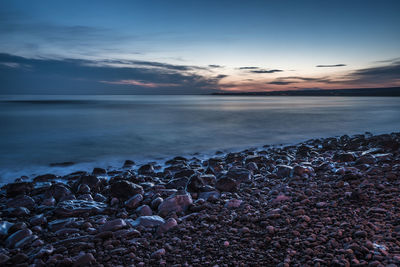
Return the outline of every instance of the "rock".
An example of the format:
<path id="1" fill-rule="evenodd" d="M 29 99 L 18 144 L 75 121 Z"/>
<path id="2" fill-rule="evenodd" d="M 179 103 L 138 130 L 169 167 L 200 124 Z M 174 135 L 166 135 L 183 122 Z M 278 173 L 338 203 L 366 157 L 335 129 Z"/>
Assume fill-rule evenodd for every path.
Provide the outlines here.
<path id="1" fill-rule="evenodd" d="M 93 175 L 106 175 L 107 173 L 107 171 L 105 169 L 101 168 L 94 168 L 92 172 Z"/>
<path id="2" fill-rule="evenodd" d="M 138 170 L 138 174 L 141 175 L 150 175 L 155 173 L 153 165 L 149 164 L 144 164 L 146 165 L 142 165 Z"/>
<path id="3" fill-rule="evenodd" d="M 43 215 L 45 214 L 38 214 L 40 215 L 36 215 L 32 217 L 29 221 L 30 224 L 34 226 L 37 225 L 42 225 L 47 223 L 47 218 Z"/>
<path id="4" fill-rule="evenodd" d="M 135 162 L 131 160 L 126 160 L 123 165 L 123 168 L 130 168 L 135 165 Z"/>
<path id="5" fill-rule="evenodd" d="M 49 197 L 55 197 L 53 198 L 57 201 L 59 201 L 64 198 L 71 195 L 72 194 L 71 192 L 65 185 L 61 184 L 53 184 L 46 192 L 46 196 Z"/>
<path id="6" fill-rule="evenodd" d="M 142 194 L 142 196 L 144 192 L 142 187 L 141 186 L 128 181 L 122 180 L 118 181 L 117 181 L 112 184 L 111 185 L 110 191 L 112 196 L 120 198 L 127 199 L 137 194 Z"/>
<path id="7" fill-rule="evenodd" d="M 127 208 L 132 209 L 136 209 L 139 205 L 142 200 L 143 200 L 143 196 L 141 194 L 137 194 L 135 195 L 129 199 L 124 203 Z"/>
<path id="8" fill-rule="evenodd" d="M 174 178 L 181 178 L 183 177 L 188 178 L 195 174 L 196 172 L 194 170 L 190 169 L 185 169 L 180 171 L 179 171 L 174 174 Z"/>
<path id="9" fill-rule="evenodd" d="M 9 229 L 14 225 L 14 224 L 7 221 L 0 221 L 0 240 L 2 236 L 7 236 L 8 234 Z"/>
<path id="10" fill-rule="evenodd" d="M 159 259 L 163 256 L 164 256 L 166 252 L 165 249 L 161 248 L 163 249 L 160 249 L 156 251 L 151 254 L 151 258 Z"/>
<path id="11" fill-rule="evenodd" d="M 4 210 L 4 214 L 8 216 L 15 217 L 26 216 L 30 214 L 30 210 L 24 207 L 18 207 L 16 208 L 11 208 Z"/>
<path id="12" fill-rule="evenodd" d="M 225 203 L 224 207 L 229 208 L 237 208 L 241 205 L 243 201 L 241 200 L 235 199 L 231 199 Z"/>
<path id="13" fill-rule="evenodd" d="M 104 225 L 102 225 L 99 229 L 100 232 L 115 231 L 126 227 L 127 225 L 125 221 L 126 220 L 120 219 L 115 219 L 111 221 L 107 221 Z"/>
<path id="14" fill-rule="evenodd" d="M 182 178 L 175 178 L 171 180 L 166 184 L 166 188 L 171 189 L 176 189 L 185 188 L 186 184 L 188 183 L 189 179 L 185 177 L 180 177 Z"/>
<path id="15" fill-rule="evenodd" d="M 9 200 L 6 204 L 8 208 L 12 208 L 23 207 L 30 209 L 28 210 L 33 210 L 35 206 L 35 201 L 30 197 L 25 195 L 21 195 L 17 197 Z"/>
<path id="16" fill-rule="evenodd" d="M 166 199 L 160 204 L 158 208 L 158 212 L 160 216 L 165 216 L 169 214 L 171 212 L 184 212 L 193 202 L 191 195 L 185 191 L 181 192 L 178 192 L 174 195 L 171 196 Z"/>
<path id="17" fill-rule="evenodd" d="M 163 198 L 159 197 L 155 198 L 153 201 L 152 199 L 151 205 L 152 209 L 157 210 L 159 206 L 163 201 Z"/>
<path id="18" fill-rule="evenodd" d="M 276 175 L 281 178 L 291 177 L 292 176 L 293 168 L 291 166 L 283 165 L 277 165 L 275 171 L 276 171 Z"/>
<path id="19" fill-rule="evenodd" d="M 164 219 L 159 216 L 155 215 L 151 216 L 142 216 L 138 217 L 135 221 L 129 220 L 131 221 L 128 221 L 131 226 L 135 228 L 139 226 L 145 227 L 146 228 L 150 228 L 157 227 L 165 223 Z"/>
<path id="20" fill-rule="evenodd" d="M 28 229 L 21 229 L 8 237 L 5 242 L 5 246 L 9 248 L 14 248 L 17 243 L 22 240 L 32 235 L 32 231 Z"/>
<path id="21" fill-rule="evenodd" d="M 33 179 L 34 182 L 46 182 L 51 181 L 57 178 L 57 176 L 53 174 L 46 174 L 38 176 Z"/>
<path id="22" fill-rule="evenodd" d="M 203 199 L 207 201 L 208 200 L 215 200 L 220 198 L 220 193 L 217 191 L 210 191 L 208 192 L 201 192 L 198 197 L 199 199 Z"/>
<path id="23" fill-rule="evenodd" d="M 48 223 L 48 227 L 50 231 L 54 232 L 60 230 L 60 229 L 69 227 L 73 225 L 76 220 L 76 218 L 68 218 L 66 219 L 60 219 L 54 220 Z"/>
<path id="24" fill-rule="evenodd" d="M 96 193 L 93 198 L 93 200 L 97 201 L 98 202 L 106 202 L 107 200 L 107 198 L 103 195 L 99 193 Z"/>
<path id="25" fill-rule="evenodd" d="M 348 162 L 355 161 L 356 157 L 355 159 L 354 153 L 347 152 L 349 153 L 337 153 L 333 156 L 333 160 L 337 162 Z"/>
<path id="26" fill-rule="evenodd" d="M 32 183 L 28 182 L 18 182 L 14 183 L 11 183 L 6 185 L 6 190 L 7 198 L 15 197 L 16 196 L 20 195 L 24 195 L 31 191 L 33 188 L 33 187 Z"/>
<path id="27" fill-rule="evenodd" d="M 236 183 L 248 182 L 251 181 L 252 175 L 250 171 L 244 168 L 232 168 L 230 169 L 229 169 L 226 175 L 226 177 L 233 179 Z"/>
<path id="28" fill-rule="evenodd" d="M 202 190 L 202 189 L 205 185 L 205 183 L 201 177 L 195 174 L 191 176 L 186 186 L 186 190 L 189 192 L 198 192 Z"/>
<path id="29" fill-rule="evenodd" d="M 65 217 L 69 217 L 78 216 L 86 214 L 97 214 L 103 212 L 107 205 L 103 203 L 94 201 L 78 200 L 69 200 L 65 201 L 59 202 L 54 211 L 57 215 Z"/>
<path id="30" fill-rule="evenodd" d="M 81 176 L 76 183 L 75 186 L 77 188 L 81 185 L 86 185 L 90 188 L 92 192 L 97 192 L 100 190 L 101 182 L 101 181 L 97 176 L 93 175 L 83 175 L 85 176 Z M 96 172 L 99 172 L 95 175 L 99 175 L 106 174 L 99 170 L 98 169 L 97 171 L 96 168 L 92 171 L 94 172 L 96 170 Z M 104 170 L 103 168 L 104 172 L 107 172 Z"/>
<path id="31" fill-rule="evenodd" d="M 162 234 L 168 232 L 168 231 L 176 226 L 177 226 L 177 222 L 174 218 L 170 218 L 166 220 L 164 224 L 160 225 L 157 230 L 158 235 L 159 234 Z"/>
<path id="32" fill-rule="evenodd" d="M 96 262 L 96 261 L 92 253 L 82 253 L 76 257 L 73 264 L 73 267 L 80 267 L 89 266 L 94 263 Z"/>
<path id="33" fill-rule="evenodd" d="M 139 207 L 138 207 L 135 212 L 140 216 L 149 216 L 153 215 L 152 209 L 147 205 L 143 205 Z"/>
<path id="34" fill-rule="evenodd" d="M 327 206 L 329 204 L 325 202 L 318 202 L 317 204 L 316 202 L 316 207 L 319 208 L 323 208 Z"/>
<path id="35" fill-rule="evenodd" d="M 231 192 L 237 191 L 238 185 L 235 180 L 225 176 L 224 176 L 217 180 L 215 187 L 220 191 Z"/>

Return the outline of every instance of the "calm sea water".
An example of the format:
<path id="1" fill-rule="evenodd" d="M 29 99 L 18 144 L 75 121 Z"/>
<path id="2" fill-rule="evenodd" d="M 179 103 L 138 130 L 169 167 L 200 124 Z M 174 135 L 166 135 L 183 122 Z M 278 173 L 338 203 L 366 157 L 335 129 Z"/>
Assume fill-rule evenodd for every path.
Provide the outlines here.
<path id="1" fill-rule="evenodd" d="M 373 133 L 400 131 L 400 98 L 368 97 L 242 97 L 220 96 L 36 96 L 21 96 L 17 97 L 3 96 L 0 99 L 0 183 L 8 182 L 22 175 L 32 175 L 50 172 L 64 174 L 79 169 L 88 170 L 94 166 L 106 167 L 110 165 L 120 167 L 125 159 L 131 159 L 137 162 L 170 158 L 177 155 L 191 155 L 196 152 L 204 154 L 213 153 L 217 150 L 236 150 L 247 147 L 269 144 L 294 143 L 317 137 L 326 137 L 344 134 L 354 134 L 369 131 Z M 69 167 L 50 168 L 49 164 L 69 161 L 78 163 Z"/>

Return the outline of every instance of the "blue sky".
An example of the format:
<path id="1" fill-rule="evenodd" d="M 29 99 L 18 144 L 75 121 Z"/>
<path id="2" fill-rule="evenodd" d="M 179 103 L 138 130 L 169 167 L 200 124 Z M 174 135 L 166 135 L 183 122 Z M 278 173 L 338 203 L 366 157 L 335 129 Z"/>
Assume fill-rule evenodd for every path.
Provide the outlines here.
<path id="1" fill-rule="evenodd" d="M 275 90 L 293 90 L 307 88 L 345 88 L 391 86 L 400 85 L 399 63 L 400 59 L 400 1 L 191 1 L 13 1 L 0 1 L 0 60 L 2 93 L 25 93 L 33 90 L 38 93 L 65 92 L 69 89 L 40 89 L 46 76 L 52 76 L 54 84 L 70 81 L 84 91 L 106 93 L 110 90 L 121 90 L 126 93 L 204 93 L 221 90 L 252 91 Z M 42 68 L 47 64 L 52 67 L 56 60 L 60 70 L 55 76 L 51 68 Z M 25 63 L 9 62 L 13 55 L 15 60 Z M 78 76 L 70 69 L 81 70 Z M 90 79 L 90 84 L 78 82 Z M 109 75 L 107 69 L 111 71 L 119 74 Z M 128 67 L 134 74 L 125 73 Z M 153 75 L 138 75 L 144 72 Z M 85 70 L 91 78 L 85 77 Z M 92 74 L 101 73 L 99 77 Z"/>

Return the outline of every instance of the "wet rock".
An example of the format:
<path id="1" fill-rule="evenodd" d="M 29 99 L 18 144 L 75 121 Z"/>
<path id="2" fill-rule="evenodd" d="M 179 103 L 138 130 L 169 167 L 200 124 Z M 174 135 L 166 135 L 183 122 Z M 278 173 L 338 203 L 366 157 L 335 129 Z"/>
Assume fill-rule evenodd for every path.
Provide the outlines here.
<path id="1" fill-rule="evenodd" d="M 54 232 L 59 230 L 63 228 L 69 227 L 74 225 L 74 224 L 77 219 L 75 218 L 69 218 L 65 219 L 60 219 L 54 220 L 49 222 L 48 225 L 49 230 Z"/>
<path id="2" fill-rule="evenodd" d="M 171 180 L 166 184 L 166 188 L 170 189 L 174 189 L 185 188 L 186 184 L 188 183 L 189 179 L 185 177 L 180 177 L 182 178 L 175 178 Z"/>
<path id="3" fill-rule="evenodd" d="M 24 207 L 18 207 L 16 208 L 9 208 L 5 210 L 4 209 L 4 214 L 11 217 L 15 217 L 26 216 L 30 214 L 30 210 Z"/>
<path id="4" fill-rule="evenodd" d="M 133 220 L 128 221 L 131 226 L 137 228 L 135 227 L 141 226 L 146 228 L 150 228 L 157 227 L 165 223 L 164 219 L 159 216 L 155 215 L 151 216 L 141 216 L 137 218 L 137 219 L 133 221 Z"/>
<path id="5" fill-rule="evenodd" d="M 176 194 L 171 196 L 166 199 L 160 204 L 158 208 L 158 212 L 160 216 L 165 216 L 169 214 L 171 212 L 184 212 L 193 202 L 191 195 L 185 191 L 181 192 L 177 192 Z"/>
<path id="6" fill-rule="evenodd" d="M 22 240 L 32 235 L 32 231 L 28 229 L 22 229 L 14 233 L 7 238 L 5 242 L 5 246 L 9 248 L 14 248 L 17 243 Z"/>
<path id="7" fill-rule="evenodd" d="M 135 162 L 131 160 L 126 160 L 123 165 L 123 168 L 130 168 L 135 165 Z"/>
<path id="8" fill-rule="evenodd" d="M 49 197 L 55 197 L 53 198 L 57 201 L 59 201 L 64 198 L 71 195 L 72 194 L 69 188 L 62 184 L 53 184 L 46 192 L 46 196 Z"/>
<path id="9" fill-rule="evenodd" d="M 20 195 L 24 195 L 30 192 L 33 188 L 33 187 L 32 183 L 28 182 L 18 182 L 14 183 L 11 183 L 6 185 L 6 189 L 7 197 L 9 198 L 14 197 Z"/>
<path id="10" fill-rule="evenodd" d="M 46 174 L 38 176 L 33 179 L 34 182 L 46 182 L 54 180 L 58 177 L 57 176 L 53 174 Z"/>
<path id="11" fill-rule="evenodd" d="M 107 198 L 103 195 L 99 193 L 96 193 L 93 198 L 93 200 L 97 201 L 98 202 L 106 202 L 107 200 Z"/>
<path id="12" fill-rule="evenodd" d="M 35 201 L 30 197 L 25 195 L 21 195 L 17 197 L 9 200 L 6 204 L 8 208 L 12 208 L 23 207 L 33 210 L 35 206 Z"/>
<path id="13" fill-rule="evenodd" d="M 0 221 L 0 240 L 2 236 L 7 236 L 8 234 L 9 229 L 14 225 L 14 224 L 7 221 Z"/>
<path id="14" fill-rule="evenodd" d="M 142 200 L 143 200 L 143 196 L 141 194 L 137 194 L 135 195 L 129 199 L 124 203 L 127 208 L 132 209 L 136 209 L 139 205 Z"/>
<path id="15" fill-rule="evenodd" d="M 76 183 L 75 186 L 77 188 L 81 185 L 86 185 L 90 188 L 92 192 L 96 192 L 100 190 L 101 184 L 101 180 L 96 176 L 95 175 L 101 175 L 106 174 L 97 169 L 97 171 L 98 173 L 94 175 L 86 175 L 80 177 Z M 104 169 L 103 170 L 106 172 Z M 94 169 L 93 171 L 95 171 Z"/>
<path id="16" fill-rule="evenodd" d="M 153 165 L 149 164 L 144 164 L 146 165 L 142 165 L 138 170 L 138 174 L 141 175 L 150 175 L 155 173 Z"/>
<path id="17" fill-rule="evenodd" d="M 71 217 L 78 216 L 86 214 L 97 214 L 103 212 L 106 207 L 106 204 L 99 202 L 94 201 L 76 200 L 69 200 L 65 201 L 59 202 L 54 211 L 57 215 L 64 217 Z"/>
<path id="18" fill-rule="evenodd" d="M 142 196 L 144 192 L 142 187 L 141 186 L 128 181 L 122 180 L 121 181 L 117 181 L 112 184 L 111 185 L 110 191 L 112 196 L 120 198 L 127 199 L 137 194 L 142 194 Z"/>
<path id="19" fill-rule="evenodd" d="M 190 169 L 186 169 L 179 171 L 174 174 L 174 177 L 177 178 L 181 178 L 185 177 L 188 178 L 195 174 L 196 172 L 194 170 Z"/>
<path id="20" fill-rule="evenodd" d="M 107 173 L 107 171 L 105 169 L 96 167 L 96 168 L 93 169 L 92 174 L 95 175 L 106 175 Z"/>
<path id="21" fill-rule="evenodd" d="M 126 220 L 120 219 L 114 219 L 116 220 L 108 221 L 103 225 L 101 226 L 99 230 L 100 232 L 115 231 L 126 227 L 127 225 L 125 221 Z"/>
<path id="22" fill-rule="evenodd" d="M 29 221 L 30 225 L 34 226 L 38 225 L 42 225 L 47 223 L 47 218 L 43 215 L 45 214 L 38 214 L 40 215 L 36 215 L 32 217 Z"/>

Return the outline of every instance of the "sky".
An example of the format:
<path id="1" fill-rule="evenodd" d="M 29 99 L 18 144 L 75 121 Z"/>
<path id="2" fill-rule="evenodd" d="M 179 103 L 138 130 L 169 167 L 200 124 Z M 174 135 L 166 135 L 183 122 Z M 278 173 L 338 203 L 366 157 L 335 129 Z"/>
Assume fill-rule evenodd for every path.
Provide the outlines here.
<path id="1" fill-rule="evenodd" d="M 204 94 L 223 91 L 260 91 L 381 87 L 400 86 L 400 0 L 370 1 L 366 0 L 306 1 L 293 0 L 269 1 L 173 1 L 115 1 L 1 0 L 0 5 L 0 94 Z"/>

